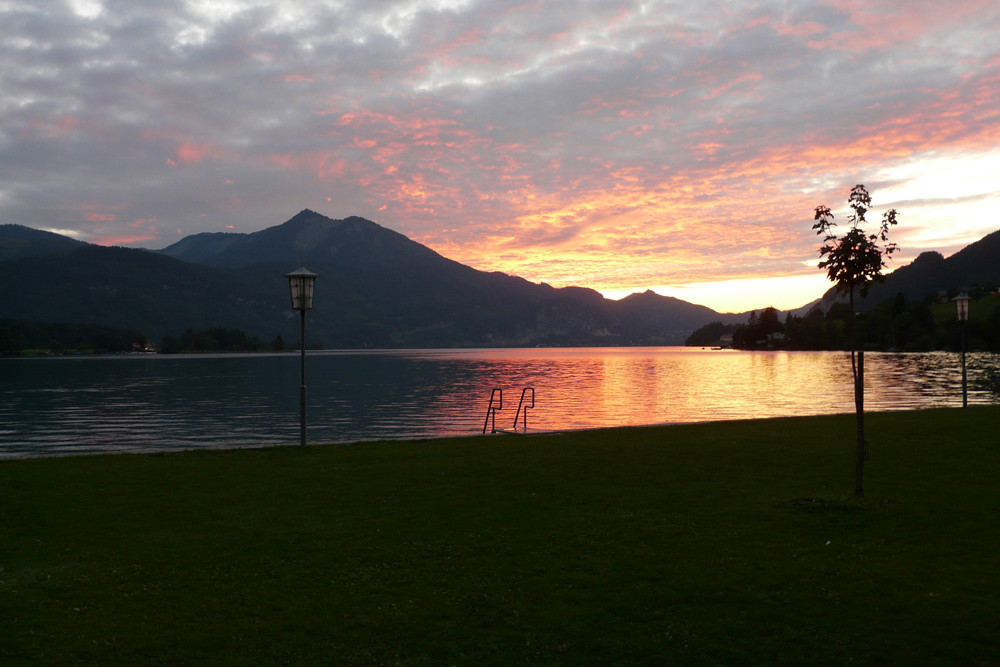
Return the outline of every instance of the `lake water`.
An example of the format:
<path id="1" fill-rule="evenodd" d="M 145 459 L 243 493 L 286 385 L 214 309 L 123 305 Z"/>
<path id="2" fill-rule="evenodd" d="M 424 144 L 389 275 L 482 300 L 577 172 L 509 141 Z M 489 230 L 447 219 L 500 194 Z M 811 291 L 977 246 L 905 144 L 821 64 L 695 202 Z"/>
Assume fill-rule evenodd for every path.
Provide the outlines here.
<path id="1" fill-rule="evenodd" d="M 849 354 L 839 352 L 753 352 L 668 348 L 599 348 L 313 352 L 307 355 L 309 443 L 481 434 L 493 388 L 503 388 L 503 409 L 496 414 L 496 428 L 511 430 L 523 388 L 534 388 L 535 402 L 527 417 L 528 431 L 538 431 L 849 412 L 854 411 Z M 0 458 L 107 452 L 139 452 L 298 443 L 300 356 L 283 354 L 0 359 Z M 866 408 L 877 411 L 962 405 L 959 355 L 952 353 L 900 354 L 866 353 Z M 1000 355 L 969 354 L 969 404 L 1000 404 L 992 382 L 1000 371 Z"/>

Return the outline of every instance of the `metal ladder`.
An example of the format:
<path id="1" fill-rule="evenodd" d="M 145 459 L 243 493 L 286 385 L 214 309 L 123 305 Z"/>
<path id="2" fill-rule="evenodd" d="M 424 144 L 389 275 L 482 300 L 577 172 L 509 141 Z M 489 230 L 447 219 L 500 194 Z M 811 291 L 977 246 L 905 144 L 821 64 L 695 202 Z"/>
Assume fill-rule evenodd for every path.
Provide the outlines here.
<path id="1" fill-rule="evenodd" d="M 535 391 L 533 387 L 523 388 L 516 415 L 515 416 L 513 426 L 514 431 L 517 431 L 517 427 L 518 417 L 521 416 L 523 406 L 523 430 L 527 433 L 527 410 L 535 408 Z M 530 405 L 525 403 L 525 398 L 529 391 L 530 393 Z"/>
<path id="2" fill-rule="evenodd" d="M 535 391 L 533 387 L 527 387 L 523 389 L 513 424 L 513 431 L 518 431 L 518 420 L 521 419 L 523 431 L 527 432 L 527 410 L 535 408 Z M 503 409 L 503 388 L 493 388 L 487 410 L 482 432 L 484 435 L 489 427 L 491 433 L 496 433 L 496 412 Z M 531 399 L 526 402 L 526 398 Z"/>
<path id="3" fill-rule="evenodd" d="M 496 411 L 502 410 L 503 404 L 503 390 L 499 388 L 494 388 L 492 391 L 482 433 L 485 434 L 488 426 L 489 426 L 492 419 L 492 428 L 491 433 L 496 433 L 496 427 L 495 423 Z M 498 404 L 494 407 L 494 399 L 499 396 Z"/>

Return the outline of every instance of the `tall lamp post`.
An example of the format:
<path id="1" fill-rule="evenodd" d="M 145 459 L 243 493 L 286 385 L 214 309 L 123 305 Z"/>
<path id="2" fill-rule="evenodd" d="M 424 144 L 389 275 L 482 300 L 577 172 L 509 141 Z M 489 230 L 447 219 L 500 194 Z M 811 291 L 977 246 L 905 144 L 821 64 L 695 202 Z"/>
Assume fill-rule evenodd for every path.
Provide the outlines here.
<path id="1" fill-rule="evenodd" d="M 966 359 L 966 337 L 965 333 L 966 323 L 969 318 L 969 310 L 970 298 L 967 293 L 963 292 L 953 299 L 957 307 L 957 318 L 960 323 L 961 335 L 961 359 L 962 381 L 962 407 L 967 408 L 967 382 Z"/>
<path id="2" fill-rule="evenodd" d="M 306 311 L 312 309 L 316 279 L 320 276 L 302 267 L 286 275 L 289 281 L 292 304 L 292 308 L 301 312 L 301 374 L 300 397 L 300 445 L 304 447 L 306 443 L 306 393 L 305 354 L 306 344 L 305 329 Z"/>

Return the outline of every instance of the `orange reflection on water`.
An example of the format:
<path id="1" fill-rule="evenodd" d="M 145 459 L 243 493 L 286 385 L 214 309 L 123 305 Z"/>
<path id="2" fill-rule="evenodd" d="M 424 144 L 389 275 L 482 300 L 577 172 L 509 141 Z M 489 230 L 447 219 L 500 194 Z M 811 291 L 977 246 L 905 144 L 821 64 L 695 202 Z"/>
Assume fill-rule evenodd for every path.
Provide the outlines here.
<path id="1" fill-rule="evenodd" d="M 480 428 L 492 388 L 504 389 L 504 409 L 497 414 L 497 428 L 512 429 L 521 389 L 532 386 L 536 393 L 535 409 L 528 413 L 529 430 L 550 430 L 841 413 L 854 411 L 850 356 L 841 352 L 760 352 L 726 351 L 692 348 L 573 348 L 536 350 L 522 349 L 503 350 L 425 351 L 417 354 L 479 368 L 461 394 L 464 399 L 451 406 L 445 396 L 433 408 L 451 413 L 450 424 L 458 432 Z M 866 357 L 866 409 L 875 411 L 960 405 L 960 387 L 954 353 L 909 355 L 868 353 Z M 986 392 L 980 393 L 980 401 L 996 401 Z M 475 397 L 477 407 L 469 406 L 470 395 Z"/>
<path id="2" fill-rule="evenodd" d="M 495 418 L 497 429 L 512 430 L 522 389 L 535 389 L 534 407 L 527 416 L 529 432 L 588 428 L 853 412 L 854 407 L 849 354 L 841 352 L 750 352 L 679 348 L 542 349 L 332 351 L 309 353 L 309 441 L 326 443 L 475 434 L 482 431 L 492 389 L 504 389 L 504 405 Z M 298 443 L 300 362 L 298 354 L 228 354 L 44 359 L 0 359 L 0 435 L 0 457 L 161 450 Z M 961 373 L 957 353 L 866 354 L 866 404 L 869 411 L 961 406 Z M 1000 404 L 1000 354 L 976 353 L 968 355 L 970 404 Z"/>

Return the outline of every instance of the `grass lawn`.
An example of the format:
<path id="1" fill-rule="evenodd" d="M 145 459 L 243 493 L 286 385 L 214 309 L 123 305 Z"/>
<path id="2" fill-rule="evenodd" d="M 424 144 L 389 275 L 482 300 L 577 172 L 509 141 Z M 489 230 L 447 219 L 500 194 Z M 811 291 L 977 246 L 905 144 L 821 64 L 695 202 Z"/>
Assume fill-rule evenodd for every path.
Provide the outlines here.
<path id="1" fill-rule="evenodd" d="M 866 498 L 854 499 L 854 423 L 852 415 L 605 430 L 526 436 L 501 435 L 427 441 L 0 461 L 0 664 L 593 664 L 998 664 L 1000 655 L 1000 406 L 867 415 L 871 455 L 866 471 Z"/>

